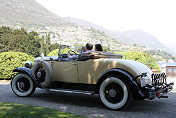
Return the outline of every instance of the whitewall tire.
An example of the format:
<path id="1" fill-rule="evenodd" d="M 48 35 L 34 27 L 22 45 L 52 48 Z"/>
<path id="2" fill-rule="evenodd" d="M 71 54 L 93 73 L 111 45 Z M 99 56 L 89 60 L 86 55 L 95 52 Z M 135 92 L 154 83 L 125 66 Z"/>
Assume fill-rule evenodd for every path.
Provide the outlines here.
<path id="1" fill-rule="evenodd" d="M 12 91 L 18 96 L 23 97 L 25 97 L 30 96 L 35 90 L 36 88 L 32 80 L 28 75 L 24 74 L 18 74 L 12 79 L 11 84 Z"/>
<path id="2" fill-rule="evenodd" d="M 122 79 L 115 77 L 109 77 L 103 81 L 100 86 L 99 93 L 100 98 L 103 104 L 110 109 L 119 110 L 125 108 L 128 104 L 131 98 L 131 92 L 130 88 L 127 83 L 125 83 Z"/>

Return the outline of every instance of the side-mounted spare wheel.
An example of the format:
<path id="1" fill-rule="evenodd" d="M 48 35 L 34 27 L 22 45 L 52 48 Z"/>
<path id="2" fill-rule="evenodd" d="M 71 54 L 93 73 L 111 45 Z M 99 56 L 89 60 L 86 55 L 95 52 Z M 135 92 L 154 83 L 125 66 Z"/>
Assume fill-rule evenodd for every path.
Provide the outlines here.
<path id="1" fill-rule="evenodd" d="M 129 83 L 127 83 L 119 77 L 107 77 L 101 84 L 100 86 L 99 93 L 100 98 L 103 104 L 110 109 L 118 110 L 122 109 L 126 107 L 130 101 L 132 94 L 131 90 L 128 84 Z"/>
<path id="2" fill-rule="evenodd" d="M 28 75 L 24 74 L 18 74 L 12 79 L 11 84 L 12 91 L 18 96 L 23 97 L 29 96 L 34 92 L 36 88 L 32 80 Z"/>
<path id="3" fill-rule="evenodd" d="M 39 62 L 35 62 L 33 67 L 32 69 L 32 73 L 33 75 L 37 80 L 43 87 L 47 87 L 51 84 L 53 76 L 53 71 L 50 63 L 46 61 L 37 61 Z"/>

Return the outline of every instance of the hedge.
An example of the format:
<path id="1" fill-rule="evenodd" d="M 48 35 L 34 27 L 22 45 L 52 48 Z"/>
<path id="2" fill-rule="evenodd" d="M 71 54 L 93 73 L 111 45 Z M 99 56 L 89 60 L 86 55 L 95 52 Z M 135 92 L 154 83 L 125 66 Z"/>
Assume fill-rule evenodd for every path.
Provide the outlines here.
<path id="1" fill-rule="evenodd" d="M 32 61 L 33 63 L 34 57 L 29 55 L 25 53 L 19 52 L 2 52 L 4 53 L 0 53 L 0 79 L 7 79 L 12 78 L 10 77 L 14 75 L 13 70 L 14 69 L 18 67 L 24 67 L 24 63 L 27 61 Z"/>
<path id="2" fill-rule="evenodd" d="M 52 51 L 46 56 L 57 56 L 58 54 L 59 49 L 56 49 Z M 68 48 L 64 48 L 63 50 L 62 48 L 60 54 L 67 54 L 70 49 Z"/>
<path id="3" fill-rule="evenodd" d="M 130 51 L 126 52 L 116 52 L 114 53 L 122 54 L 123 55 L 123 59 L 133 60 L 143 63 L 149 67 L 149 68 L 154 69 L 159 69 L 157 70 L 161 71 L 158 63 L 152 56 L 152 55 L 147 54 L 142 52 L 133 51 Z"/>

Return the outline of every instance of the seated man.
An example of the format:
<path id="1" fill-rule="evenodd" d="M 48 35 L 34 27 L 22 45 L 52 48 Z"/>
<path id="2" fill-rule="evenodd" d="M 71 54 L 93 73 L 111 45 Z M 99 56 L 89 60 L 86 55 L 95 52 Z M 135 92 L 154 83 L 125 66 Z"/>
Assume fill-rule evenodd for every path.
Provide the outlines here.
<path id="1" fill-rule="evenodd" d="M 86 53 L 91 52 L 91 51 L 93 47 L 94 46 L 90 43 L 87 43 L 86 46 L 85 50 L 87 51 L 83 53 Z"/>
<path id="2" fill-rule="evenodd" d="M 93 45 L 91 43 L 87 43 L 85 48 L 85 52 L 83 50 L 82 53 L 88 53 L 91 52 L 92 48 L 93 50 Z M 70 55 L 69 53 L 67 54 L 68 58 L 73 59 L 77 59 L 78 57 L 78 55 Z"/>

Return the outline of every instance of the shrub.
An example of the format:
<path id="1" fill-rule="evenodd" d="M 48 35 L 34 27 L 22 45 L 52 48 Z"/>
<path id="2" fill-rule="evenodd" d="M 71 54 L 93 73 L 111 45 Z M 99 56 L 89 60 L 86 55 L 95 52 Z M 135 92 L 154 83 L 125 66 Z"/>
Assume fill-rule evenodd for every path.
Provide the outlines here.
<path id="1" fill-rule="evenodd" d="M 52 51 L 46 56 L 57 56 L 58 54 L 59 49 L 56 49 Z M 60 54 L 67 54 L 70 49 L 68 48 L 64 48 L 63 50 L 62 48 Z"/>
<path id="2" fill-rule="evenodd" d="M 116 52 L 114 53 L 122 54 L 124 59 L 127 58 L 125 59 L 138 61 L 142 63 L 143 63 L 149 67 L 149 68 L 154 69 L 158 69 L 160 72 L 160 68 L 157 62 L 151 55 L 141 52 L 134 51 L 131 51 L 127 52 Z"/>
<path id="3" fill-rule="evenodd" d="M 15 74 L 11 71 L 14 71 L 12 70 L 18 67 L 24 67 L 24 63 L 27 61 L 32 61 L 33 63 L 34 57 L 31 56 L 25 53 L 19 52 L 2 52 L 4 53 L 0 53 L 0 78 L 3 79 L 12 78 L 10 77 L 14 75 Z"/>
<path id="4" fill-rule="evenodd" d="M 52 51 L 46 56 L 57 56 L 58 54 L 59 49 L 56 49 Z"/>

